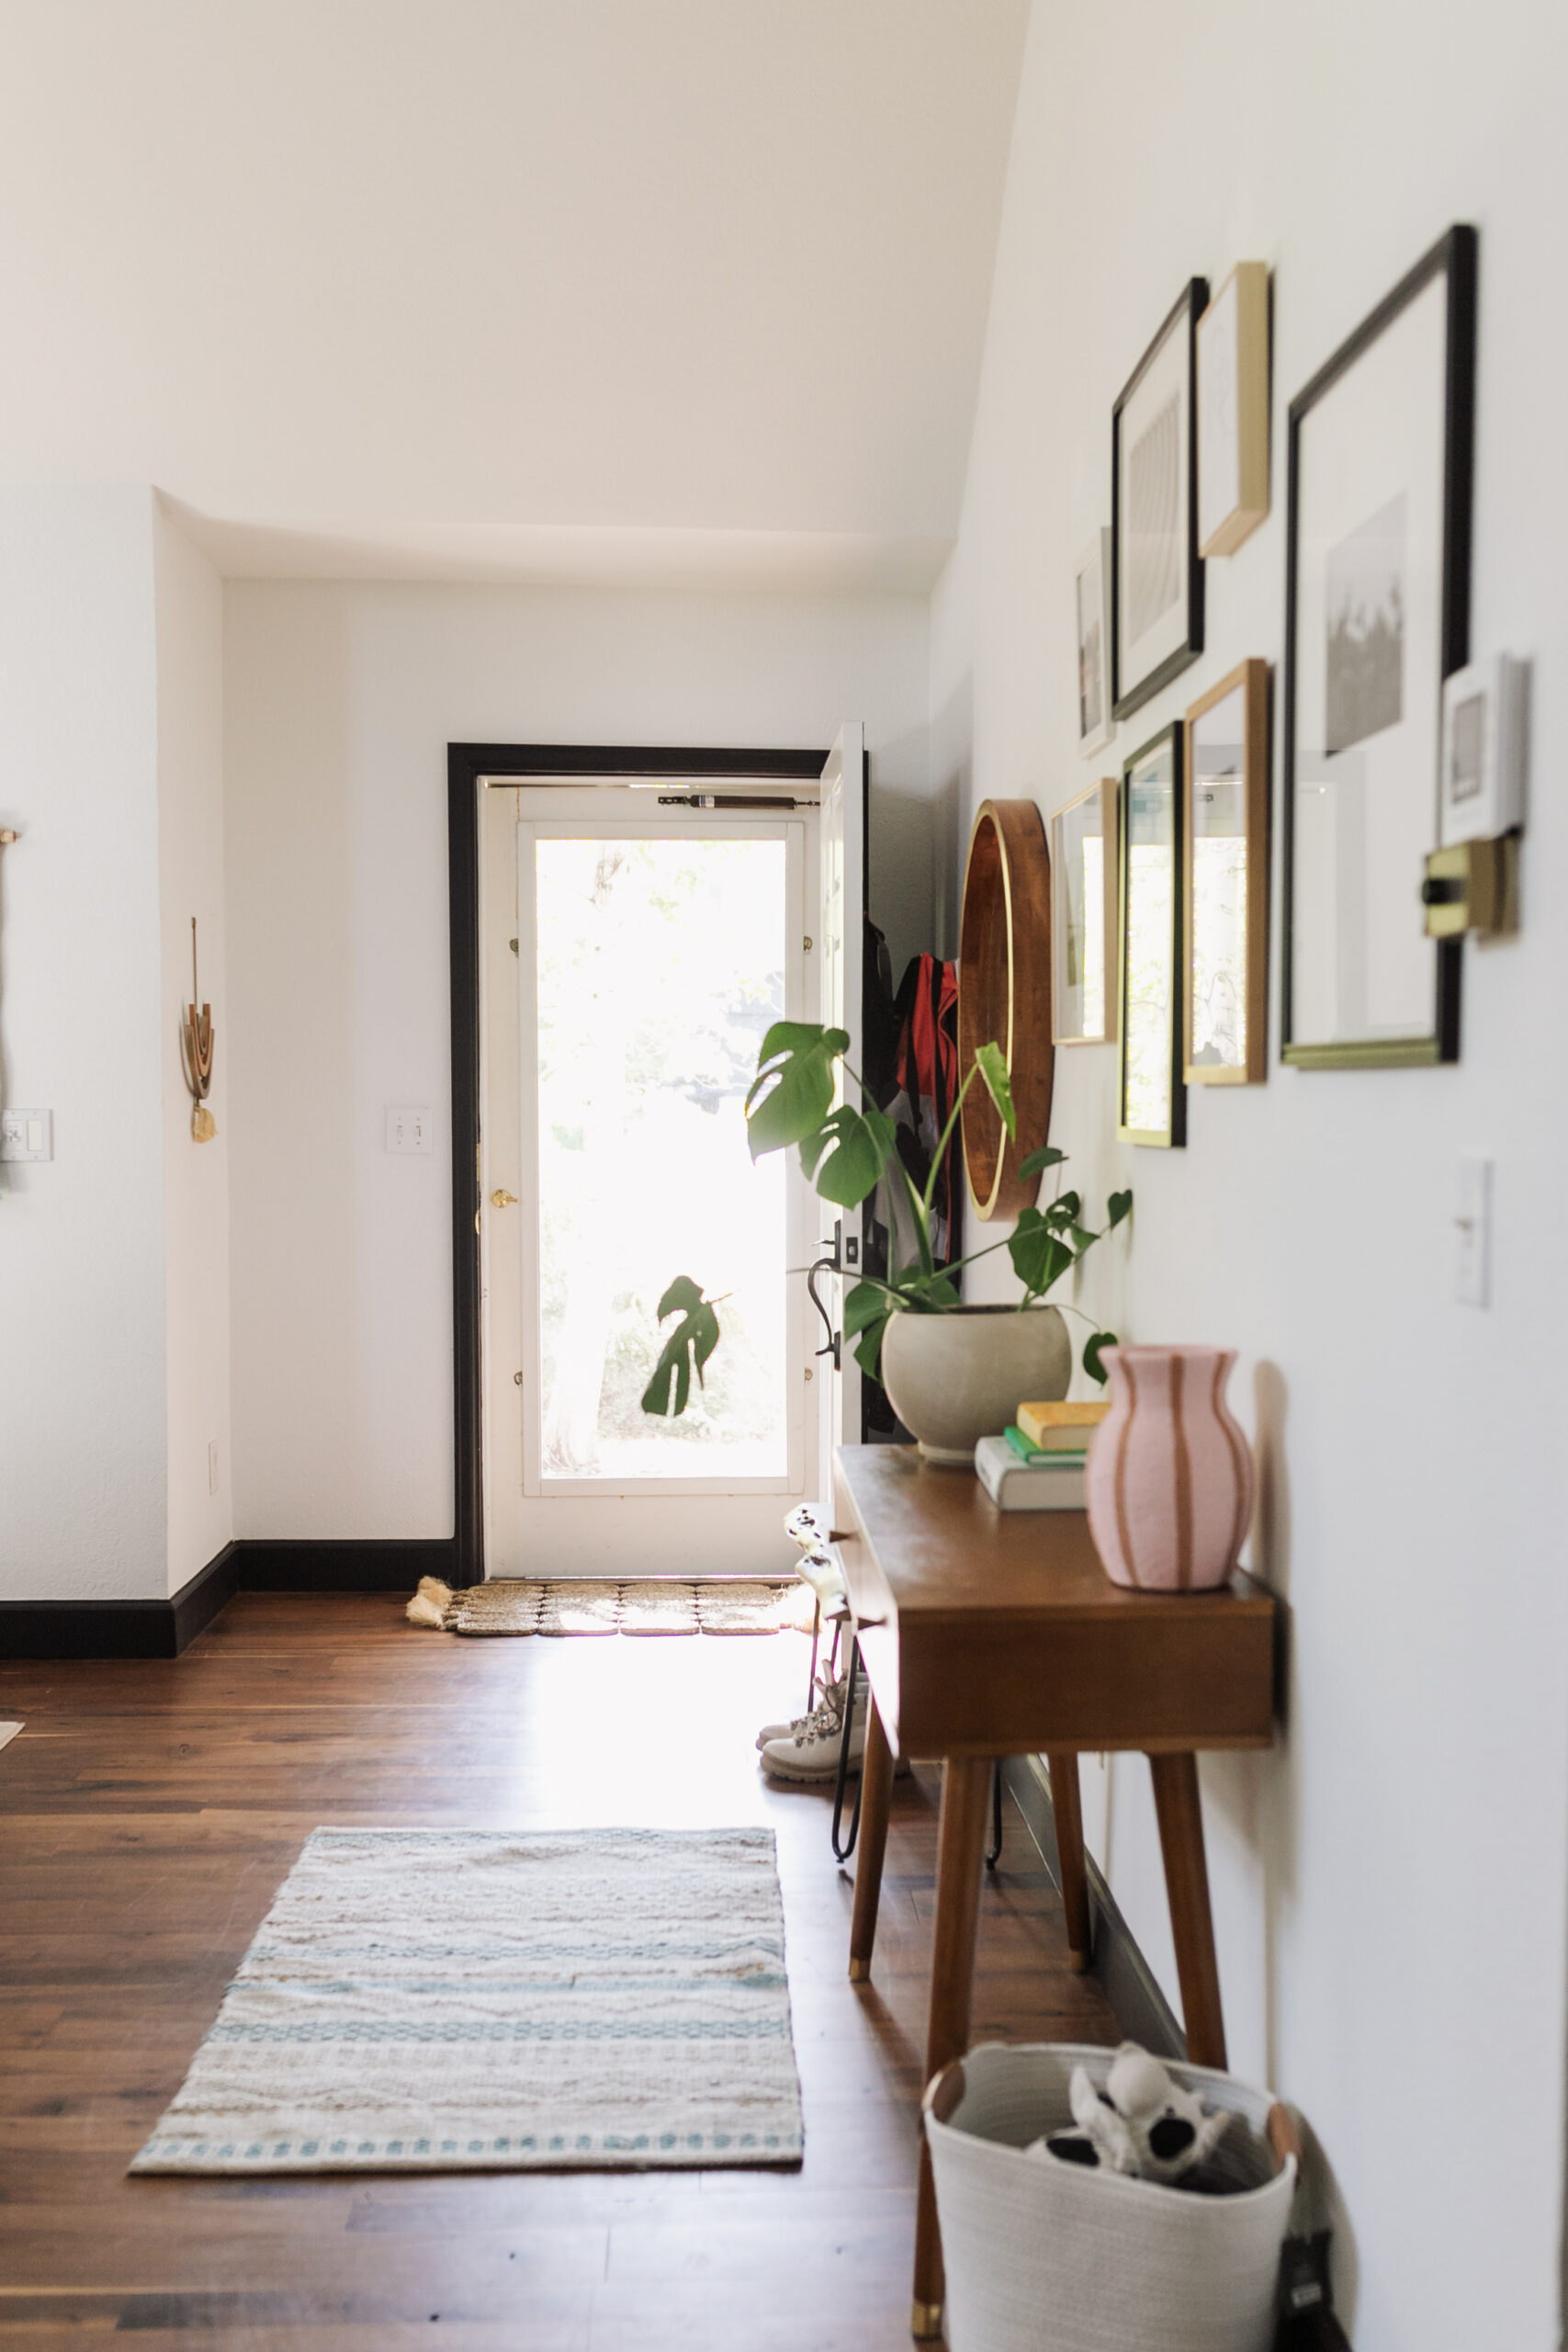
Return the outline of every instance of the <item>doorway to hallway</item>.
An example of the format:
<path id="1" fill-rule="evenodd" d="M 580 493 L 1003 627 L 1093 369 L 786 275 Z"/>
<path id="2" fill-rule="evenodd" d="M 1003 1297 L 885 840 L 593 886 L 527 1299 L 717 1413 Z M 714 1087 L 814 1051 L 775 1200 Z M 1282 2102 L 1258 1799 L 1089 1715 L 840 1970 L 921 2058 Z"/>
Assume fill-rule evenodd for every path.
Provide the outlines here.
<path id="1" fill-rule="evenodd" d="M 743 1110 L 762 1036 L 776 1019 L 816 1019 L 848 959 L 829 943 L 818 801 L 824 755 L 760 754 L 815 766 L 817 775 L 673 775 L 660 754 L 661 774 L 540 775 L 510 761 L 471 779 L 478 896 L 474 961 L 479 1003 L 473 1239 L 483 1572 L 499 1577 L 778 1574 L 794 1563 L 781 1523 L 793 1501 L 820 1499 L 845 1402 L 799 1271 L 818 1255 L 821 1210 L 791 1152 L 750 1163 Z M 674 1277 L 687 1275 L 716 1301 L 723 1339 L 683 1416 L 655 1419 L 641 1404 L 663 1338 L 657 1306 Z M 862 908 L 863 765 L 856 729 L 852 766 L 852 857 L 835 852 L 842 908 Z M 847 796 L 839 781 L 829 822 L 841 829 Z M 459 1264 L 459 1393 L 464 1322 Z"/>

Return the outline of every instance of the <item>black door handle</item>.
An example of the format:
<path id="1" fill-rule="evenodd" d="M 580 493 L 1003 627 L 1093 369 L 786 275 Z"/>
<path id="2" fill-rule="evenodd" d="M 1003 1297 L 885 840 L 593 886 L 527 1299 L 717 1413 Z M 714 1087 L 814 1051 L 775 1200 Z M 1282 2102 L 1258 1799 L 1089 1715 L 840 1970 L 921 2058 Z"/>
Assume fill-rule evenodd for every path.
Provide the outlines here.
<path id="1" fill-rule="evenodd" d="M 807 1278 L 808 1293 L 828 1334 L 826 1344 L 815 1351 L 817 1357 L 831 1354 L 834 1370 L 841 1369 L 840 1350 L 840 1333 L 834 1329 L 831 1319 L 817 1289 L 816 1277 L 818 1270 L 840 1271 L 836 1258 L 820 1257 L 807 1269 Z"/>

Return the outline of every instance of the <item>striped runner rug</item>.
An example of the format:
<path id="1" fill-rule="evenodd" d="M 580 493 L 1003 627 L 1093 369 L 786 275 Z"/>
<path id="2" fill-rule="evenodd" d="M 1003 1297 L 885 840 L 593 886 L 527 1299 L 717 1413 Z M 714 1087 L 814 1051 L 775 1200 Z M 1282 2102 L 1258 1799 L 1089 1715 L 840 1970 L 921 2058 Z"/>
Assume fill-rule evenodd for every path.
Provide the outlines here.
<path id="1" fill-rule="evenodd" d="M 215 2174 L 746 2166 L 798 2164 L 803 2142 L 773 1832 L 760 1827 L 700 1830 L 607 1829 L 546 1833 L 438 1829 L 316 1829 L 256 1935 L 175 2099 L 130 2167 L 132 2173 Z"/>

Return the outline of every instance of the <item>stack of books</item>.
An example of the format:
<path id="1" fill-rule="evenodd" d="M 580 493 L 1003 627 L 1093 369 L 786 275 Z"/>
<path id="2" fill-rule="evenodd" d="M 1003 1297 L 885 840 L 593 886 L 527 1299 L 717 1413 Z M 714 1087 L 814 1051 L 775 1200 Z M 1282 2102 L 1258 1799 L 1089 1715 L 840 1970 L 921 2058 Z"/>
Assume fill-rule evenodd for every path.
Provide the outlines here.
<path id="1" fill-rule="evenodd" d="M 1049 1402 L 1020 1405 L 1017 1421 L 1001 1435 L 980 1439 L 976 1451 L 976 1469 L 987 1492 L 1001 1510 L 1074 1510 L 1085 1508 L 1085 1467 L 1089 1440 L 1109 1409 L 1109 1401 L 1083 1403 Z"/>

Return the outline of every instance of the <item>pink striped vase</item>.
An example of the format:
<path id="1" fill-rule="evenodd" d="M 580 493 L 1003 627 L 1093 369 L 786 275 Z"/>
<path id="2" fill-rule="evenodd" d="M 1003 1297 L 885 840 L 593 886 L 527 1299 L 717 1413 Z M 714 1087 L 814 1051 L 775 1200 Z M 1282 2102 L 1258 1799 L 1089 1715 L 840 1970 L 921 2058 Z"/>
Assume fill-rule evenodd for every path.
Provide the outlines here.
<path id="1" fill-rule="evenodd" d="M 1087 1466 L 1087 1508 L 1090 1532 L 1107 1574 L 1120 1585 L 1153 1590 L 1199 1590 L 1224 1585 L 1235 1567 L 1250 1522 L 1254 1471 L 1246 1438 L 1224 1401 L 1224 1390 L 1236 1351 L 1213 1347 L 1140 1345 L 1107 1348 L 1102 1356 L 1110 1374 L 1111 1410 L 1095 1434 Z"/>

